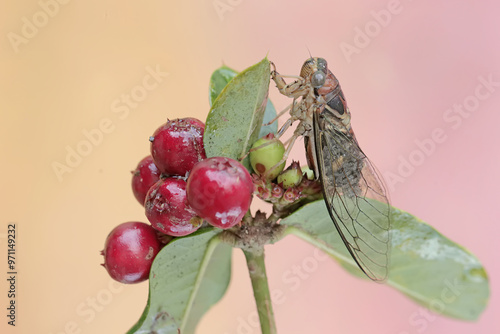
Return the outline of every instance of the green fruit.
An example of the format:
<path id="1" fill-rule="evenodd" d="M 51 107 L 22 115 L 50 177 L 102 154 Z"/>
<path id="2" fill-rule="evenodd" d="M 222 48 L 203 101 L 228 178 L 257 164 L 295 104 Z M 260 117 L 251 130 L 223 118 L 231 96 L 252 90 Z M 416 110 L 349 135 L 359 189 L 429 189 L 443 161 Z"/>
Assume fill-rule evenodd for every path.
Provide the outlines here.
<path id="1" fill-rule="evenodd" d="M 302 180 L 303 176 L 302 171 L 298 163 L 297 162 L 293 162 L 290 167 L 279 175 L 277 179 L 278 184 L 281 184 L 284 189 L 286 189 L 297 186 Z"/>
<path id="2" fill-rule="evenodd" d="M 253 145 L 249 156 L 251 165 L 253 169 L 258 175 L 263 176 L 268 180 L 273 180 L 283 171 L 286 161 L 278 166 L 276 166 L 283 158 L 285 148 L 282 142 L 279 141 L 272 133 L 256 141 Z"/>

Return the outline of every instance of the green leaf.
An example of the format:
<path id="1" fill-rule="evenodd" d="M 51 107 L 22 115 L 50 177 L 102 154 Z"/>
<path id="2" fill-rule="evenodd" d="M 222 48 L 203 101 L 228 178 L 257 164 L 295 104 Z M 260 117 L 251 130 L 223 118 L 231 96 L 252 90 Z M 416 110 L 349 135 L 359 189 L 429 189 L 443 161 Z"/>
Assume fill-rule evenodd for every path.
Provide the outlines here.
<path id="1" fill-rule="evenodd" d="M 207 157 L 223 156 L 238 160 L 242 159 L 257 139 L 262 125 L 267 101 L 270 77 L 270 67 L 269 62 L 266 58 L 235 76 L 225 87 L 214 102 L 207 118 L 204 136 L 204 144 Z M 241 163 L 251 172 L 248 156 Z"/>
<path id="2" fill-rule="evenodd" d="M 213 73 L 210 79 L 209 92 L 209 102 L 211 106 L 225 86 L 238 74 L 238 72 L 224 65 L 213 72 Z M 272 102 L 268 99 L 264 115 L 263 124 L 266 124 L 274 119 L 278 115 Z M 261 138 L 270 133 L 276 134 L 278 130 L 278 122 L 276 121 L 271 124 L 267 125 L 261 127 L 260 132 L 257 138 Z"/>
<path id="3" fill-rule="evenodd" d="M 448 239 L 431 227 L 410 214 L 393 207 L 391 232 L 392 242 L 391 264 L 387 284 L 394 287 L 418 303 L 438 313 L 452 317 L 467 320 L 476 320 L 485 308 L 489 298 L 489 287 L 488 278 L 485 270 L 477 258 L 464 248 Z M 350 272 L 358 276 L 363 275 L 352 259 L 334 227 L 323 200 L 308 204 L 281 221 L 281 225 L 289 225 L 286 234 L 293 234 L 314 245 L 339 261 Z M 370 204 L 376 206 L 381 204 L 373 200 L 369 200 Z M 361 207 L 362 211 L 369 209 Z"/>
<path id="4" fill-rule="evenodd" d="M 175 239 L 165 246 L 155 259 L 151 270 L 149 282 L 149 298 L 145 309 L 139 321 L 129 330 L 128 334 L 159 333 L 165 334 L 194 333 L 196 325 L 207 310 L 222 298 L 230 281 L 232 247 L 220 241 L 217 235 L 220 231 L 213 228 L 205 228 L 185 237 Z"/>

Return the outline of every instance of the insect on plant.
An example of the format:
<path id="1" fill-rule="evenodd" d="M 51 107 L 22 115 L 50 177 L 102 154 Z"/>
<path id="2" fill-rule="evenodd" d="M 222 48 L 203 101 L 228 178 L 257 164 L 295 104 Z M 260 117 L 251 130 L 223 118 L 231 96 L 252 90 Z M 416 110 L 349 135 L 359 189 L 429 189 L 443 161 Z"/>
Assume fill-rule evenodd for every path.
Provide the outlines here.
<path id="1" fill-rule="evenodd" d="M 304 62 L 299 76 L 280 75 L 272 62 L 271 78 L 276 84 L 281 94 L 293 98 L 293 102 L 279 114 L 273 121 L 289 111 L 290 117 L 279 130 L 278 136 L 282 135 L 295 121 L 299 122 L 287 145 L 283 161 L 285 161 L 298 137 L 303 135 L 308 165 L 314 171 L 315 179 L 320 178 L 324 199 L 331 218 L 340 236 L 352 257 L 361 270 L 373 281 L 384 281 L 388 275 L 390 247 L 390 224 L 391 210 L 385 186 L 377 170 L 359 146 L 351 126 L 351 116 L 338 80 L 328 68 L 326 60 L 318 57 L 311 57 Z M 381 204 L 376 206 L 366 198 L 377 200 Z M 295 78 L 294 82 L 287 84 L 284 78 Z"/>
<path id="2" fill-rule="evenodd" d="M 115 280 L 125 283 L 136 283 L 149 279 L 149 296 L 144 312 L 128 333 L 193 334 L 204 314 L 223 297 L 231 281 L 232 249 L 239 248 L 245 255 L 262 334 L 276 334 L 278 328 L 274 319 L 273 304 L 266 273 L 265 248 L 291 234 L 311 244 L 340 262 L 350 273 L 377 281 L 385 281 L 421 305 L 435 311 L 434 303 L 440 302 L 439 314 L 474 321 L 486 307 L 489 295 L 488 275 L 476 257 L 409 213 L 391 207 L 381 176 L 359 146 L 351 127 L 349 110 L 338 81 L 322 58 L 311 58 L 305 61 L 299 76 L 281 76 L 267 57 L 239 73 L 225 66 L 214 71 L 209 85 L 210 109 L 205 123 L 191 117 L 169 120 L 158 128 L 150 138 L 150 155 L 140 161 L 132 177 L 132 189 L 150 224 L 139 222 L 128 222 L 118 225 L 106 239 L 103 254 L 105 267 Z M 284 170 L 285 162 L 294 143 L 303 136 L 308 164 L 315 176 L 304 177 L 297 161 Z M 291 104 L 278 115 L 268 99 L 270 79 L 274 80 L 281 93 L 290 98 Z M 249 211 L 251 200 L 256 197 L 272 205 L 272 213 Z M 286 112 L 290 114 L 279 131 L 275 121 Z M 451 282 L 460 288 L 458 294 L 449 298 Z M 291 135 L 287 144 L 278 140 L 287 130 Z M 388 276 L 389 253 L 392 253 L 391 270 L 396 274 Z M 124 233 L 134 235 L 125 243 L 120 242 Z M 266 127 L 261 125 L 274 118 Z M 443 291 L 449 292 L 443 301 Z"/>

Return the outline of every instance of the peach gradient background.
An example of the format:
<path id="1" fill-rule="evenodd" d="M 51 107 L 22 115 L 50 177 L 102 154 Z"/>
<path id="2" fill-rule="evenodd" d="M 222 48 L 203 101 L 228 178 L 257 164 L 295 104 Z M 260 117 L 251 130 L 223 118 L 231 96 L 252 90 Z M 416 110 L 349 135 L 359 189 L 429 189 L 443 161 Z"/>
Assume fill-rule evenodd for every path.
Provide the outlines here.
<path id="1" fill-rule="evenodd" d="M 455 130 L 442 118 L 446 110 L 474 93 L 480 75 L 500 81 L 499 6 L 496 1 L 447 1 L 437 2 L 400 0 L 401 12 L 348 62 L 338 45 L 353 42 L 356 27 L 362 28 L 373 19 L 370 12 L 386 8 L 391 1 L 313 1 L 309 2 L 220 0 L 232 9 L 219 16 L 212 1 L 72 1 L 60 6 L 57 14 L 16 52 L 7 38 L 8 33 L 22 34 L 23 17 L 30 19 L 42 9 L 36 0 L 1 4 L 0 140 L 1 154 L 0 233 L 5 234 L 8 221 L 18 223 L 18 327 L 6 327 L 6 288 L 4 276 L 0 278 L 0 332 L 5 333 L 73 333 L 64 328 L 78 327 L 76 333 L 124 333 L 140 316 L 147 297 L 147 284 L 117 288 L 100 266 L 99 252 L 109 231 L 119 223 L 131 220 L 146 221 L 142 209 L 130 193 L 130 171 L 149 150 L 148 137 L 167 118 L 192 116 L 204 119 L 208 111 L 207 86 L 212 71 L 224 62 L 239 71 L 268 55 L 284 74 L 297 74 L 308 53 L 325 58 L 341 82 L 352 113 L 352 123 L 362 147 L 382 172 L 396 172 L 400 157 L 408 157 L 417 147 L 414 140 L 428 138 L 435 128 L 442 128 L 448 138 L 390 194 L 393 204 L 416 215 L 477 255 L 490 275 L 492 292 L 489 307 L 475 324 L 432 315 L 428 318 L 418 315 L 421 308 L 391 288 L 354 279 L 331 260 L 324 261 L 294 290 L 282 278 L 287 271 L 313 255 L 313 248 L 292 237 L 266 250 L 271 289 L 283 290 L 285 302 L 275 308 L 279 333 L 455 333 L 500 333 L 498 282 L 498 200 L 500 159 L 498 153 L 500 91 L 499 87 Z M 256 327 L 237 330 L 255 309 L 242 254 L 235 250 L 232 282 L 226 297 L 201 320 L 197 334 L 238 334 L 260 333 Z M 50 165 L 55 161 L 64 162 L 67 146 L 74 148 L 84 137 L 81 131 L 95 128 L 103 118 L 111 119 L 115 127 L 83 161 L 59 182 Z M 157 66 L 170 75 L 122 120 L 112 110 L 112 102 L 141 83 L 147 68 Z M 287 101 L 272 88 L 271 97 L 278 108 L 283 108 Z M 92 312 L 88 300 L 98 297 L 107 303 Z M 1 272 L 5 272 L 5 239 L 0 239 Z M 293 157 L 304 161 L 300 142 Z"/>

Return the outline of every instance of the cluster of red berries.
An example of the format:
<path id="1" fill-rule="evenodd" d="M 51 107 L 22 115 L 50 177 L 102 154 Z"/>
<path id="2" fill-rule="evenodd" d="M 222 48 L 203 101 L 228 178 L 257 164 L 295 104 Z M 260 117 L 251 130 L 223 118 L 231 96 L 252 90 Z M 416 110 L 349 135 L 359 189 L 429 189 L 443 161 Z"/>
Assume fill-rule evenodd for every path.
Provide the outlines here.
<path id="1" fill-rule="evenodd" d="M 251 176 L 244 166 L 237 161 L 223 157 L 206 158 L 203 142 L 204 124 L 199 120 L 192 118 L 184 118 L 169 121 L 157 129 L 150 138 L 151 154 L 140 161 L 132 176 L 132 187 L 135 197 L 145 208 L 146 215 L 151 225 L 139 222 L 129 222 L 121 224 L 111 231 L 106 240 L 103 253 L 105 260 L 104 266 L 112 278 L 123 283 L 136 283 L 147 280 L 153 260 L 162 247 L 174 237 L 186 236 L 196 231 L 206 222 L 214 227 L 226 229 L 238 224 L 249 209 L 254 189 Z"/>

